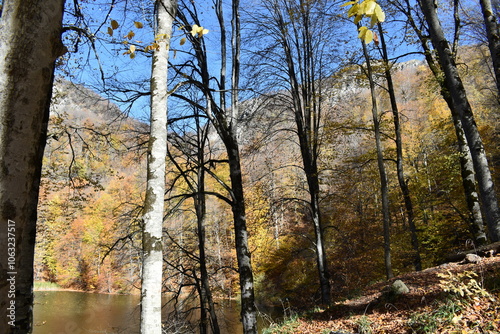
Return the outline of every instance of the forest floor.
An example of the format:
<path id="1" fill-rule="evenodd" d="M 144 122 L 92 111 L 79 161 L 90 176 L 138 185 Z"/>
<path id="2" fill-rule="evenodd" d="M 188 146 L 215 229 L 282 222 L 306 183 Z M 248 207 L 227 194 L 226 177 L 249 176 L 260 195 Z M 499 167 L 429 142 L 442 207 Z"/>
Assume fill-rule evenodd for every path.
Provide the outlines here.
<path id="1" fill-rule="evenodd" d="M 450 263 L 416 272 L 405 274 L 386 281 L 369 286 L 360 296 L 354 299 L 337 302 L 327 309 L 322 310 L 318 309 L 289 319 L 283 323 L 264 332 L 270 334 L 314 333 L 327 334 L 349 334 L 353 333 L 366 334 L 393 333 L 399 334 L 412 333 L 500 333 L 500 256 L 484 258 L 478 263 Z M 392 283 L 397 280 L 403 281 L 409 289 L 408 293 L 396 295 L 391 291 Z"/>

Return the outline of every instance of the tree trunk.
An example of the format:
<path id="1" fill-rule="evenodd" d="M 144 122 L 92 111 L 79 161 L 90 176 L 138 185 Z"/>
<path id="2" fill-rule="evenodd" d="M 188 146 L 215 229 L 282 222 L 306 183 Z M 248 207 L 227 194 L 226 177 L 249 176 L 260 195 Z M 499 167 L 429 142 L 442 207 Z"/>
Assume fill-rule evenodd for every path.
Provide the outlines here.
<path id="1" fill-rule="evenodd" d="M 309 208 L 315 236 L 316 260 L 320 286 L 321 304 L 328 305 L 331 301 L 331 294 L 330 277 L 324 244 L 323 229 L 321 213 L 319 202 L 320 198 L 319 173 L 317 164 L 321 113 L 321 105 L 316 98 L 322 94 L 316 89 L 317 79 L 314 64 L 315 57 L 311 32 L 309 31 L 311 23 L 308 16 L 310 8 L 301 2 L 300 21 L 293 21 L 291 32 L 285 31 L 279 37 L 279 41 L 283 50 L 287 67 L 286 79 L 289 80 L 290 92 L 292 96 L 293 110 L 303 167 L 305 173 L 308 186 L 307 190 L 310 198 Z M 283 17 L 277 4 L 274 7 L 274 17 L 276 25 L 282 27 L 286 25 Z M 301 45 L 300 49 L 296 50 L 294 55 L 293 46 Z M 298 26 L 303 30 L 298 32 Z"/>
<path id="2" fill-rule="evenodd" d="M 496 16 L 493 10 L 492 4 L 491 0 L 479 0 L 480 3 L 484 19 L 485 26 L 487 34 L 489 49 L 491 54 L 493 66 L 498 93 L 500 95 L 500 32 Z"/>
<path id="3" fill-rule="evenodd" d="M 450 95 L 442 78 L 442 72 L 440 66 L 432 56 L 432 52 L 429 47 L 427 39 L 418 28 L 408 10 L 407 15 L 408 21 L 416 33 L 419 39 L 425 55 L 426 61 L 430 69 L 441 88 L 441 94 L 448 106 L 451 112 L 455 130 L 457 136 L 457 140 L 460 156 L 460 164 L 463 188 L 466 201 L 468 208 L 468 214 L 470 222 L 471 231 L 475 238 L 476 242 L 480 244 L 485 242 L 486 236 L 484 232 L 484 224 L 480 207 L 479 197 L 477 193 L 477 181 L 471 154 L 463 128 L 462 123 L 456 112 Z M 409 2 L 406 2 L 407 7 L 409 8 Z"/>
<path id="4" fill-rule="evenodd" d="M 248 236 L 246 222 L 245 206 L 239 147 L 237 136 L 237 122 L 239 115 L 239 92 L 240 58 L 241 44 L 239 6 L 239 0 L 232 0 L 232 7 L 232 82 L 231 99 L 232 103 L 228 129 L 226 129 L 226 134 L 224 142 L 228 156 L 230 173 L 231 187 L 233 194 L 233 203 L 232 208 L 234 223 L 235 241 L 238 266 L 241 297 L 241 318 L 244 334 L 258 334 L 253 279 L 253 274 L 251 262 L 251 256 L 248 246 Z"/>
<path id="5" fill-rule="evenodd" d="M 445 37 L 439 20 L 436 11 L 433 0 L 421 0 L 420 3 L 425 18 L 429 26 L 429 30 L 432 42 L 438 54 L 441 67 L 445 77 L 445 86 L 450 95 L 455 111 L 462 124 L 472 158 L 476 174 L 485 216 L 491 241 L 495 242 L 500 240 L 500 212 L 497 197 L 483 144 L 475 122 L 471 107 L 468 101 L 465 89 L 460 77 L 448 42 Z"/>
<path id="6" fill-rule="evenodd" d="M 383 155 L 383 149 L 381 139 L 380 126 L 377 103 L 376 99 L 375 84 L 372 71 L 370 59 L 365 42 L 361 41 L 363 49 L 363 52 L 366 63 L 366 69 L 370 87 L 372 106 L 372 115 L 374 126 L 374 130 L 376 145 L 378 167 L 380 178 L 380 185 L 383 216 L 384 255 L 386 278 L 391 279 L 393 275 L 391 255 L 390 236 L 390 217 L 388 191 L 388 184 L 386 172 Z"/>
<path id="7" fill-rule="evenodd" d="M 61 35 L 64 0 L 4 0 L 0 21 L 0 85 L 2 92 L 0 96 L 0 155 L 1 159 L 0 180 L 1 229 L 0 234 L 0 313 L 1 317 L 0 326 L 2 333 L 31 333 L 33 318 L 33 268 L 38 199 L 43 153 L 45 145 L 54 73 L 55 60 L 65 52 L 61 40 Z"/>
<path id="8" fill-rule="evenodd" d="M 197 222 L 199 258 L 201 278 L 200 305 L 201 309 L 200 334 L 209 333 L 208 329 L 209 321 L 208 314 L 210 316 L 210 324 L 213 334 L 219 334 L 220 330 L 211 291 L 206 261 L 205 246 L 206 237 L 205 236 L 206 199 L 205 188 L 205 163 L 204 150 L 207 139 L 208 131 L 208 124 L 202 127 L 199 122 L 199 118 L 196 118 L 198 136 L 197 140 L 198 144 L 197 161 L 197 184 L 196 193 L 194 197 L 194 203 L 196 212 Z M 208 308 L 208 313 L 206 311 Z"/>
<path id="9" fill-rule="evenodd" d="M 167 99 L 168 95 L 167 82 L 168 58 L 170 39 L 172 32 L 172 25 L 176 9 L 176 0 L 158 0 L 155 5 L 156 13 L 156 20 L 155 35 L 164 34 L 164 38 L 158 40 L 159 48 L 154 51 L 152 63 L 151 86 L 151 102 L 150 135 L 148 150 L 147 175 L 147 186 L 144 207 L 142 244 L 143 254 L 142 280 L 141 291 L 141 334 L 162 334 L 161 313 L 162 306 L 161 302 L 163 263 L 162 233 L 164 208 L 165 174 L 165 164 L 167 152 Z"/>
<path id="10" fill-rule="evenodd" d="M 418 238 L 414 217 L 413 204 L 409 188 L 404 176 L 403 151 L 403 147 L 400 121 L 399 114 L 393 81 L 389 64 L 389 59 L 382 26 L 379 22 L 378 28 L 384 64 L 385 64 L 385 78 L 386 78 L 393 116 L 394 125 L 395 131 L 397 175 L 399 185 L 403 196 L 410 232 L 412 248 L 414 253 L 413 258 L 414 267 L 416 271 L 422 270 L 422 266 Z"/>

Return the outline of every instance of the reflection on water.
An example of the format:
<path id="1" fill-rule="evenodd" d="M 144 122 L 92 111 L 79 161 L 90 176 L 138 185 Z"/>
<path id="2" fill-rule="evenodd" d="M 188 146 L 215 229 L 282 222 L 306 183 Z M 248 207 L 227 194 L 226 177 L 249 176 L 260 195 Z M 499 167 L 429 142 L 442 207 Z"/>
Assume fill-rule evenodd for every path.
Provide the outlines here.
<path id="1" fill-rule="evenodd" d="M 120 295 L 98 294 L 68 291 L 35 291 L 34 318 L 34 334 L 86 334 L 101 333 L 112 334 L 134 334 L 139 333 L 139 319 L 140 313 L 139 304 L 140 298 L 136 295 Z M 230 301 L 218 305 L 220 312 L 219 321 L 223 334 L 234 334 L 243 333 L 239 319 L 239 310 L 235 301 Z M 169 313 L 167 309 L 163 309 L 165 313 Z"/>

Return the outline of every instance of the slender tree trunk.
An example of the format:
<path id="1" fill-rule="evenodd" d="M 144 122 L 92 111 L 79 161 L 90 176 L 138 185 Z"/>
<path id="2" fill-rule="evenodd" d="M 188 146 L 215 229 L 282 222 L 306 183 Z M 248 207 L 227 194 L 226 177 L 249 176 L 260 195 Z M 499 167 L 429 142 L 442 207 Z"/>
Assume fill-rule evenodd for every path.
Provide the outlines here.
<path id="1" fill-rule="evenodd" d="M 197 164 L 197 185 L 196 194 L 194 198 L 194 202 L 197 219 L 198 243 L 200 267 L 201 279 L 200 304 L 201 308 L 201 313 L 200 334 L 209 333 L 208 329 L 209 321 L 208 315 L 210 315 L 210 324 L 213 334 L 219 334 L 220 330 L 211 291 L 206 261 L 205 244 L 206 239 L 205 236 L 206 198 L 205 191 L 205 162 L 204 151 L 208 130 L 208 124 L 202 128 L 199 122 L 199 118 L 197 118 L 198 141 Z M 206 311 L 208 309 L 208 314 Z"/>
<path id="2" fill-rule="evenodd" d="M 471 107 L 468 101 L 465 89 L 460 77 L 448 42 L 445 37 L 439 20 L 436 11 L 433 0 L 421 0 L 420 3 L 425 18 L 429 26 L 429 30 L 432 42 L 439 56 L 439 61 L 445 77 L 445 86 L 450 95 L 453 105 L 458 117 L 462 123 L 464 131 L 473 161 L 475 171 L 477 176 L 478 184 L 489 234 L 491 241 L 495 242 L 500 240 L 500 212 L 497 197 L 482 140 L 475 122 Z"/>
<path id="3" fill-rule="evenodd" d="M 473 162 L 467 142 L 461 120 L 455 112 L 452 112 L 452 117 L 457 138 L 457 142 L 459 147 L 462 183 L 465 195 L 465 198 L 468 209 L 468 223 L 477 245 L 480 245 L 486 243 L 487 239 L 484 229 L 484 225 L 481 210 L 480 202 L 477 190 L 477 182 L 475 174 Z"/>
<path id="4" fill-rule="evenodd" d="M 496 16 L 493 10 L 492 4 L 491 0 L 479 0 L 480 3 L 484 19 L 485 26 L 487 34 L 489 49 L 491 54 L 493 66 L 496 82 L 498 92 L 500 95 L 500 32 Z"/>
<path id="5" fill-rule="evenodd" d="M 64 0 L 4 0 L 0 21 L 0 157 L 1 161 L 0 176 L 0 210 L 1 214 L 0 229 L 0 328 L 3 333 L 31 333 L 33 318 L 33 268 L 38 198 L 43 155 L 46 139 L 55 63 L 56 59 L 64 53 L 61 37 Z"/>
<path id="6" fill-rule="evenodd" d="M 233 193 L 233 204 L 232 208 L 234 221 L 235 239 L 239 272 L 241 299 L 241 317 L 243 328 L 245 334 L 258 334 L 253 279 L 253 274 L 251 262 L 251 256 L 248 246 L 248 236 L 246 222 L 245 206 L 240 156 L 237 135 L 237 121 L 239 114 L 239 84 L 241 40 L 240 31 L 239 0 L 232 0 L 232 85 L 231 98 L 232 104 L 231 109 L 230 124 L 227 139 L 225 142 L 229 163 L 231 186 Z"/>
<path id="7" fill-rule="evenodd" d="M 167 99 L 168 95 L 167 82 L 168 56 L 173 20 L 175 16 L 176 6 L 176 0 L 157 0 L 155 5 L 156 13 L 155 37 L 163 33 L 164 38 L 158 40 L 159 48 L 154 51 L 152 63 L 151 86 L 151 102 L 150 135 L 148 150 L 147 177 L 147 186 L 144 207 L 142 244 L 143 254 L 142 280 L 141 291 L 141 334 L 162 334 L 161 317 L 162 304 L 161 304 L 163 261 L 162 233 L 164 209 L 165 175 L 165 164 L 167 153 Z"/>
<path id="8" fill-rule="evenodd" d="M 375 84 L 372 71 L 370 59 L 366 45 L 364 41 L 361 41 L 363 49 L 363 52 L 366 63 L 366 69 L 370 87 L 372 106 L 372 116 L 374 124 L 374 129 L 376 145 L 378 167 L 380 178 L 382 208 L 383 214 L 383 225 L 384 247 L 384 257 L 386 276 L 387 279 L 391 279 L 393 275 L 391 255 L 390 236 L 390 214 L 389 209 L 388 186 L 387 176 L 383 156 L 383 149 L 381 139 L 380 126 L 377 103 L 376 99 Z"/>
<path id="9" fill-rule="evenodd" d="M 301 2 L 300 21 L 294 21 L 289 31 L 283 31 L 279 41 L 283 50 L 287 67 L 286 77 L 289 81 L 292 98 L 294 116 L 303 166 L 308 186 L 308 191 L 310 200 L 309 207 L 315 238 L 316 261 L 320 286 L 321 304 L 328 305 L 331 301 L 331 295 L 330 276 L 327 263 L 326 251 L 324 246 L 323 225 L 321 214 L 320 203 L 319 173 L 317 164 L 318 154 L 321 111 L 321 105 L 317 101 L 317 96 L 321 94 L 316 89 L 315 56 L 312 44 L 312 36 L 309 30 L 311 25 L 308 14 L 309 9 L 307 3 Z M 286 25 L 277 3 L 273 5 L 275 25 L 282 27 Z M 295 50 L 297 54 L 294 58 L 293 46 L 301 45 L 301 49 Z M 290 8 L 284 8 L 290 12 Z M 298 26 L 302 29 L 300 32 Z"/>
<path id="10" fill-rule="evenodd" d="M 415 270 L 418 271 L 422 270 L 422 266 L 417 231 L 415 224 L 413 205 L 409 188 L 404 176 L 403 151 L 401 128 L 399 113 L 391 71 L 389 65 L 389 59 L 382 26 L 379 22 L 378 27 L 383 58 L 385 65 L 385 78 L 386 78 L 393 116 L 395 132 L 397 175 L 399 185 L 402 192 L 406 210 L 411 239 L 412 248 L 414 253 L 413 258 L 413 262 Z"/>

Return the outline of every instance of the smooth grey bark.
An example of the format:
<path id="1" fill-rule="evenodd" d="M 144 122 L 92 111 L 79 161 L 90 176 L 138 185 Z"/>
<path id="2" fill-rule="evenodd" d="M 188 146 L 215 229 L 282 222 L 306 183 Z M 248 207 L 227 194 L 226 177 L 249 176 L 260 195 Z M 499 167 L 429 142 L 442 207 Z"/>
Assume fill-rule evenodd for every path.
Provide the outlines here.
<path id="1" fill-rule="evenodd" d="M 378 28 L 384 64 L 384 72 L 387 84 L 387 90 L 389 94 L 395 131 L 397 176 L 399 185 L 402 193 L 405 206 L 413 251 L 413 262 L 415 270 L 418 271 L 422 270 L 422 267 L 418 237 L 414 216 L 413 203 L 410 194 L 410 190 L 404 176 L 403 149 L 401 127 L 397 102 L 389 61 L 385 38 L 381 23 L 378 23 Z"/>
<path id="2" fill-rule="evenodd" d="M 155 13 L 156 17 L 155 36 L 163 34 L 163 38 L 157 40 L 159 47 L 153 54 L 151 80 L 150 133 L 147 157 L 147 184 L 142 225 L 142 254 L 141 301 L 141 334 L 162 334 L 162 321 L 161 314 L 162 304 L 161 297 L 162 293 L 163 253 L 162 235 L 164 208 L 165 176 L 165 164 L 167 153 L 167 106 L 168 90 L 167 85 L 168 57 L 172 27 L 177 5 L 175 0 L 157 0 L 155 4 Z"/>
<path id="3" fill-rule="evenodd" d="M 433 57 L 433 53 L 430 49 L 427 36 L 425 36 L 416 24 L 411 14 L 410 3 L 406 1 L 406 9 L 402 10 L 408 18 L 408 22 L 417 35 L 424 53 L 426 61 L 433 75 L 440 86 L 441 94 L 450 109 L 457 139 L 458 148 L 460 155 L 459 160 L 465 199 L 468 207 L 468 218 L 471 231 L 477 243 L 482 245 L 486 240 L 486 235 L 484 229 L 484 224 L 481 210 L 479 197 L 477 191 L 478 187 L 471 154 L 463 128 L 461 120 L 455 110 L 453 102 L 444 82 L 441 67 L 437 60 Z"/>
<path id="4" fill-rule="evenodd" d="M 500 95 L 500 32 L 497 20 L 495 13 L 493 9 L 491 0 L 479 0 L 480 3 L 487 35 L 488 43 L 489 48 L 492 59 L 493 66 L 496 82 L 498 92 Z"/>
<path id="5" fill-rule="evenodd" d="M 462 124 L 467 143 L 469 147 L 477 178 L 482 203 L 488 229 L 489 236 L 492 242 L 500 241 L 500 213 L 497 197 L 486 154 L 483 143 L 476 124 L 472 110 L 467 98 L 466 92 L 459 74 L 452 51 L 449 44 L 444 35 L 436 10 L 433 0 L 420 0 L 419 3 L 424 14 L 424 17 L 429 27 L 429 31 L 432 43 L 437 52 L 439 58 L 439 62 L 444 75 L 444 83 L 458 117 Z"/>
<path id="6" fill-rule="evenodd" d="M 43 154 L 45 146 L 55 64 L 55 60 L 65 52 L 61 39 L 64 0 L 4 0 L 0 21 L 0 158 L 0 208 L 1 214 L 0 229 L 0 326 L 2 333 L 31 333 L 33 328 L 33 267 L 38 198 Z"/>
<path id="7" fill-rule="evenodd" d="M 380 186 L 382 207 L 383 219 L 384 254 L 386 278 L 390 279 L 394 276 L 393 274 L 391 254 L 390 235 L 390 216 L 388 190 L 388 183 L 383 154 L 383 148 L 381 140 L 381 136 L 379 116 L 375 88 L 375 83 L 373 77 L 373 71 L 371 66 L 371 62 L 365 41 L 361 40 L 363 50 L 363 54 L 366 62 L 366 74 L 369 81 L 372 107 L 372 116 L 374 125 L 374 129 L 377 157 L 377 161 L 380 179 Z"/>

